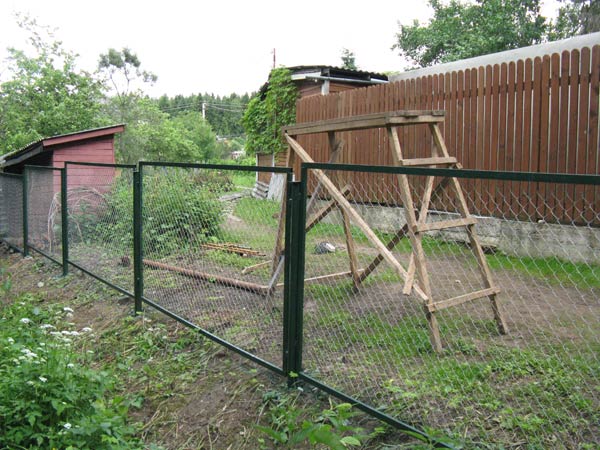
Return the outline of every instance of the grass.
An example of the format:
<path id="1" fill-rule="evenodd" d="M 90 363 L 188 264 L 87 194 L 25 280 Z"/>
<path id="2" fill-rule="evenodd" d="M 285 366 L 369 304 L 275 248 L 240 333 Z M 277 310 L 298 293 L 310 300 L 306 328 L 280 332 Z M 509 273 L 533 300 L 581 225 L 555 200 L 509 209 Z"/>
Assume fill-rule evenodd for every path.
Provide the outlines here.
<path id="1" fill-rule="evenodd" d="M 493 269 L 502 269 L 513 270 L 546 282 L 553 285 L 574 286 L 586 289 L 593 288 L 600 288 L 600 265 L 588 263 L 576 263 L 565 261 L 555 257 L 545 258 L 516 257 L 499 254 L 487 255 L 487 259 L 489 266 Z"/>

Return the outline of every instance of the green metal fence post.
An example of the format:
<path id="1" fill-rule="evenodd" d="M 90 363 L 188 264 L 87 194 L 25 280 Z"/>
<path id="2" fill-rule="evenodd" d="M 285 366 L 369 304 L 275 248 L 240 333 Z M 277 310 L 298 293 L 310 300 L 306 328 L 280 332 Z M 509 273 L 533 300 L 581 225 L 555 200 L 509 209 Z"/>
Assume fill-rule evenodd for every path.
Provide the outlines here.
<path id="1" fill-rule="evenodd" d="M 25 165 L 23 172 L 22 185 L 22 210 L 23 218 L 22 222 L 23 228 L 23 256 L 26 257 L 29 255 L 28 242 L 28 233 L 29 231 L 28 222 L 28 169 Z"/>
<path id="2" fill-rule="evenodd" d="M 68 186 L 67 181 L 67 165 L 61 169 L 61 230 L 62 250 L 63 276 L 68 276 L 69 258 L 68 226 L 68 201 L 67 190 Z"/>
<path id="3" fill-rule="evenodd" d="M 306 182 L 288 182 L 288 193 L 286 207 L 286 233 L 284 307 L 284 373 L 288 376 L 288 386 L 295 384 L 298 379 L 297 375 L 302 369 L 303 314 L 304 280 L 305 223 L 306 196 Z"/>
<path id="4" fill-rule="evenodd" d="M 134 287 L 134 299 L 135 303 L 134 310 L 135 314 L 142 312 L 143 284 L 142 239 L 142 167 L 140 166 L 138 170 L 133 172 L 133 247 Z"/>

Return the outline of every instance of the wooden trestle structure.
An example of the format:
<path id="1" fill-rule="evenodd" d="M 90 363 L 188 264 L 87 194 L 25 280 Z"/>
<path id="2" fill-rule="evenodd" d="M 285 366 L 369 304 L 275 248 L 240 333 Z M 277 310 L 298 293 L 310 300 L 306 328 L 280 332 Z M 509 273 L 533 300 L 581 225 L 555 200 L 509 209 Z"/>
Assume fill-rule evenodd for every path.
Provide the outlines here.
<path id="1" fill-rule="evenodd" d="M 408 176 L 403 174 L 396 175 L 407 222 L 388 243 L 383 243 L 346 198 L 351 190 L 349 186 L 338 188 L 332 179 L 321 170 L 312 170 L 318 182 L 307 207 L 306 232 L 336 208 L 341 212 L 351 271 L 305 279 L 306 283 L 351 276 L 356 291 L 381 262 L 386 261 L 404 281 L 403 293 L 409 295 L 413 290 L 422 300 L 429 327 L 431 344 L 436 351 L 441 351 L 442 345 L 436 312 L 480 298 L 488 298 L 500 333 L 504 334 L 509 331 L 499 306 L 497 296 L 500 291 L 494 284 L 485 256 L 475 230 L 477 219 L 470 212 L 458 179 L 453 177 L 442 178 L 435 187 L 435 176 L 427 176 L 424 191 L 418 209 L 413 201 Z M 336 133 L 377 128 L 385 128 L 389 137 L 394 165 L 402 167 L 410 166 L 462 168 L 456 158 L 449 155 L 439 127 L 444 120 L 444 111 L 394 111 L 300 124 L 283 128 L 283 133 L 288 145 L 287 166 L 292 167 L 297 157 L 304 162 L 315 162 L 297 140 L 297 136 L 318 133 L 327 133 L 330 147 L 330 163 L 336 163 L 343 150 L 343 143 L 336 138 Z M 470 242 L 470 246 L 478 265 L 484 288 L 477 291 L 446 299 L 433 299 L 431 286 L 432 280 L 428 272 L 422 242 L 423 234 L 429 231 L 465 226 Z M 432 153 L 430 157 L 409 159 L 404 158 L 398 135 L 398 127 L 427 124 L 433 138 Z M 437 195 L 445 189 L 451 189 L 455 192 L 460 219 L 427 222 L 428 212 L 432 196 Z M 360 229 L 379 253 L 364 269 L 359 268 L 354 242 L 350 228 L 351 222 Z M 282 208 L 269 288 L 274 289 L 283 267 L 283 237 L 285 212 Z M 403 267 L 391 251 L 404 238 L 408 238 L 413 249 L 407 269 Z M 316 199 L 321 188 L 327 191 L 330 201 L 314 212 Z"/>

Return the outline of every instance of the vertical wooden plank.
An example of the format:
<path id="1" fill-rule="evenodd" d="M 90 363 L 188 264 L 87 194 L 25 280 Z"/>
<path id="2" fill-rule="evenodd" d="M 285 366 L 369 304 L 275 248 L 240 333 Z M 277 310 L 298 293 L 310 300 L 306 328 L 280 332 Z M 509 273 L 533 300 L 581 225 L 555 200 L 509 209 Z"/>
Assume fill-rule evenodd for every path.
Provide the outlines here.
<path id="1" fill-rule="evenodd" d="M 568 134 L 567 167 L 568 173 L 576 173 L 577 167 L 577 153 L 578 131 L 579 99 L 578 95 L 579 91 L 579 81 L 580 51 L 574 48 L 571 53 L 569 82 L 570 80 L 569 109 L 569 127 Z M 567 216 L 565 219 L 569 222 L 573 220 L 573 209 L 575 205 L 575 190 L 573 186 L 567 185 L 565 191 L 566 200 L 565 205 Z"/>
<path id="2" fill-rule="evenodd" d="M 494 126 L 494 122 L 492 121 L 493 99 L 493 67 L 489 65 L 485 69 L 485 108 L 484 145 L 483 160 L 484 170 L 492 170 L 492 156 L 495 150 L 492 147 L 492 130 Z M 490 196 L 491 194 L 490 185 L 490 181 L 484 180 L 482 183 L 482 188 L 481 192 L 484 210 L 483 211 L 484 215 L 489 215 Z"/>
<path id="3" fill-rule="evenodd" d="M 532 107 L 533 85 L 533 61 L 526 58 L 524 66 L 523 108 L 523 129 L 522 140 L 523 140 L 520 165 L 522 171 L 530 171 L 532 128 Z M 532 220 L 531 214 L 532 202 L 530 188 L 530 184 L 526 182 L 521 182 L 520 188 L 521 198 L 520 202 L 521 206 L 520 211 L 521 215 L 524 220 Z"/>
<path id="4" fill-rule="evenodd" d="M 540 57 L 535 57 L 533 64 L 533 84 L 532 117 L 532 131 L 530 155 L 529 166 L 529 171 L 534 172 L 539 172 L 539 166 L 540 133 L 541 121 L 541 93 L 542 61 Z M 536 221 L 543 218 L 538 209 L 540 201 L 538 195 L 539 183 L 529 183 L 529 195 L 531 203 L 528 209 L 528 215 L 530 219 Z"/>
<path id="5" fill-rule="evenodd" d="M 587 154 L 587 174 L 600 174 L 599 111 L 600 85 L 600 45 L 596 45 L 592 49 L 590 87 L 590 97 Z M 587 204 L 592 205 L 592 209 L 587 209 L 585 215 L 585 219 L 590 223 L 594 225 L 600 225 L 600 217 L 597 215 L 600 210 L 600 187 L 588 186 L 586 189 L 586 200 Z"/>
<path id="6" fill-rule="evenodd" d="M 549 55 L 545 55 L 541 62 L 541 73 L 540 100 L 541 104 L 540 115 L 538 166 L 538 172 L 548 172 L 548 157 L 549 129 L 550 81 L 550 59 Z M 547 183 L 538 183 L 537 200 L 537 208 L 538 212 L 544 220 L 551 220 L 552 212 L 547 206 Z"/>
<path id="7" fill-rule="evenodd" d="M 474 163 L 474 168 L 480 170 L 485 170 L 484 161 L 485 141 L 485 68 L 479 66 L 477 76 L 477 140 L 476 151 Z M 481 194 L 483 185 L 481 180 L 476 180 L 475 185 L 475 191 L 476 201 L 475 203 L 476 213 L 480 215 L 484 213 L 483 208 L 483 199 Z"/>
<path id="8" fill-rule="evenodd" d="M 515 171 L 522 171 L 523 135 L 524 99 L 524 78 L 525 68 L 524 60 L 518 60 L 516 64 L 515 87 L 515 139 L 513 161 L 513 166 Z M 522 184 L 518 182 L 514 182 L 511 186 L 512 194 L 511 202 L 513 214 L 516 219 L 521 215 L 521 203 L 523 198 L 522 193 Z"/>
<path id="9" fill-rule="evenodd" d="M 587 149 L 588 129 L 588 120 L 590 101 L 590 69 L 591 57 L 589 48 L 587 46 L 581 50 L 580 59 L 581 60 L 579 80 L 579 111 L 578 138 L 576 158 L 576 169 L 578 174 L 585 174 L 587 170 L 587 159 L 588 153 Z M 583 223 L 584 212 L 587 209 L 585 203 L 585 189 L 583 185 L 575 185 L 575 192 L 574 219 L 579 223 Z"/>
<path id="10" fill-rule="evenodd" d="M 505 170 L 510 171 L 514 171 L 515 125 L 515 93 L 516 71 L 516 65 L 513 61 L 508 64 L 507 91 L 507 118 L 505 163 L 504 164 Z M 516 183 L 510 182 L 504 182 L 504 191 L 503 211 L 507 218 L 513 218 L 513 186 Z"/>
<path id="11" fill-rule="evenodd" d="M 507 135 L 507 114 L 508 66 L 505 62 L 500 65 L 499 92 L 498 141 L 497 170 L 503 171 L 507 171 L 506 163 L 507 143 L 506 145 Z M 496 206 L 494 206 L 495 214 L 502 214 L 503 218 L 509 216 L 509 210 L 506 206 L 505 188 L 509 183 L 505 181 L 498 181 L 496 184 Z"/>
<path id="12" fill-rule="evenodd" d="M 568 129 L 569 117 L 569 88 L 570 66 L 570 52 L 564 50 L 561 55 L 560 82 L 560 107 L 559 144 L 557 150 L 557 169 L 558 173 L 568 173 L 568 141 L 569 133 Z M 558 221 L 568 221 L 568 216 L 566 206 L 567 199 L 566 194 L 567 194 L 565 185 L 557 185 L 557 192 L 556 213 Z"/>
<path id="13" fill-rule="evenodd" d="M 470 70 L 471 87 L 470 98 L 470 107 L 471 111 L 469 129 L 470 127 L 469 148 L 467 154 L 467 161 L 464 162 L 466 168 L 476 168 L 477 131 L 479 126 L 477 118 L 478 116 L 478 71 L 476 67 Z M 470 180 L 471 199 L 470 210 L 474 210 L 475 206 L 474 202 L 476 198 L 475 184 L 475 180 Z"/>
<path id="14" fill-rule="evenodd" d="M 500 118 L 499 117 L 500 110 L 499 105 L 500 67 L 497 63 L 492 68 L 491 99 L 491 120 L 489 124 L 490 136 L 489 163 L 489 170 L 494 171 L 498 170 L 498 164 L 499 142 L 498 135 Z M 495 204 L 496 200 L 496 191 L 497 183 L 494 179 L 489 182 L 489 198 L 487 206 L 487 214 L 494 215 Z"/>
<path id="15" fill-rule="evenodd" d="M 560 96 L 559 98 L 560 88 L 560 55 L 556 53 L 551 55 L 550 68 L 550 120 L 549 139 L 548 162 L 548 172 L 557 174 L 558 170 L 557 158 L 559 141 Z M 548 209 L 546 220 L 556 221 L 556 185 L 547 185 L 546 201 Z"/>

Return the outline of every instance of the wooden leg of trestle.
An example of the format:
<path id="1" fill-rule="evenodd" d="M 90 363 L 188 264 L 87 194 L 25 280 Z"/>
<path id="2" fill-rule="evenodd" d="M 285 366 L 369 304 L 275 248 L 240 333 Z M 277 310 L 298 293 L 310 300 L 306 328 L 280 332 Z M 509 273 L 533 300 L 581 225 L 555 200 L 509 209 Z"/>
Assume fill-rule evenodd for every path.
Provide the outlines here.
<path id="1" fill-rule="evenodd" d="M 435 312 L 430 312 L 426 306 L 425 308 L 425 312 L 428 323 L 430 338 L 430 342 L 435 352 L 439 353 L 443 350 L 439 326 Z"/>

